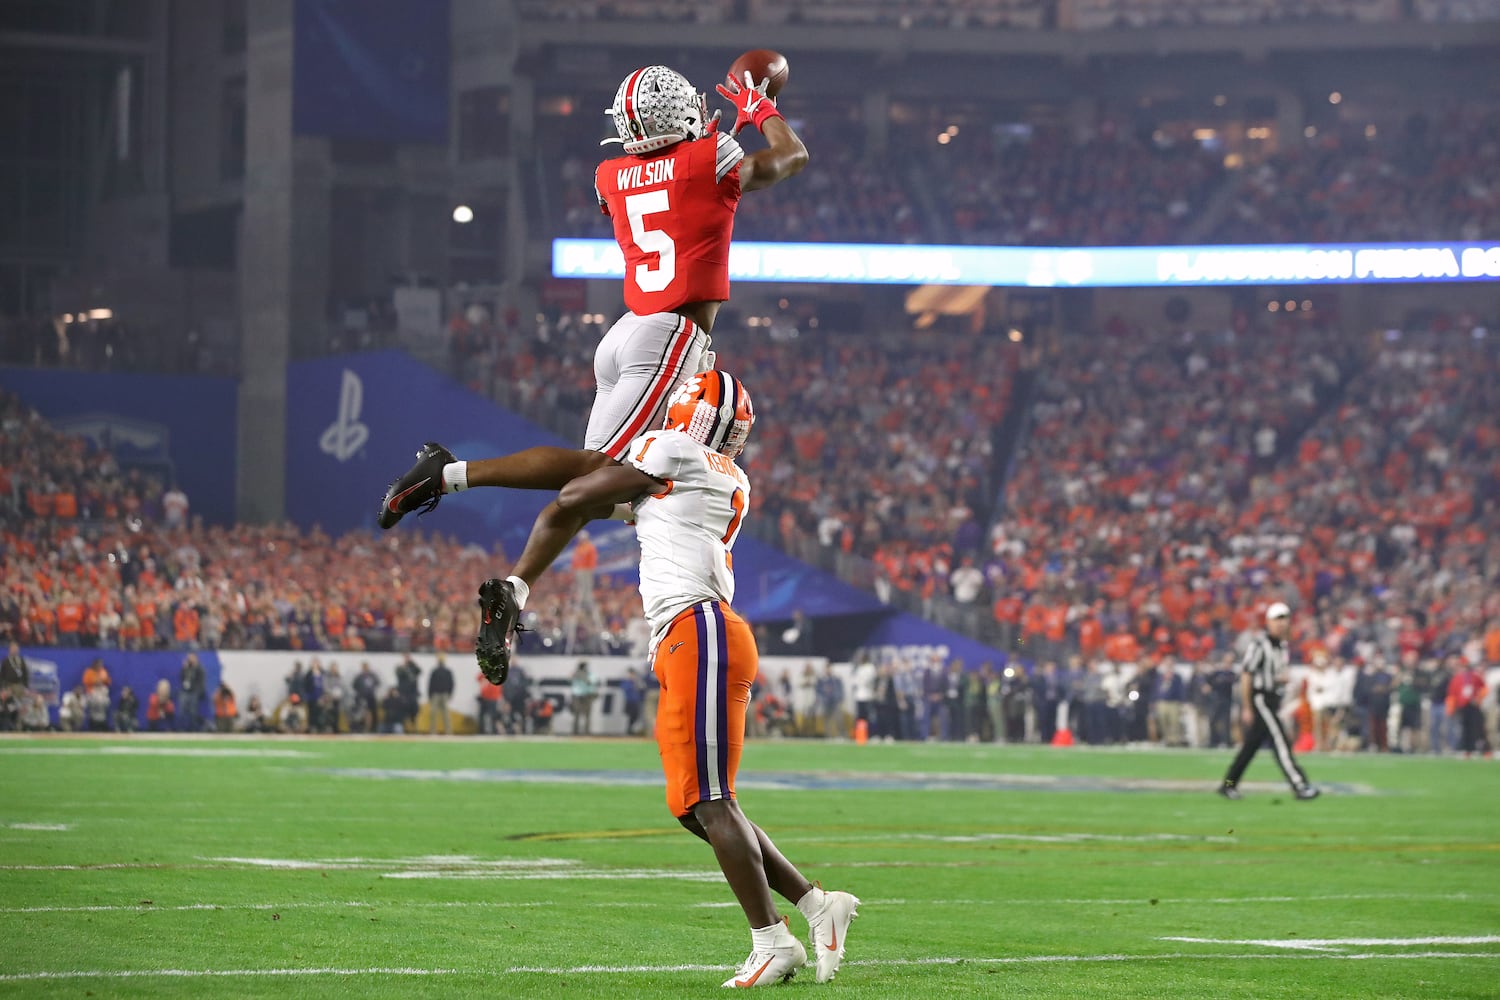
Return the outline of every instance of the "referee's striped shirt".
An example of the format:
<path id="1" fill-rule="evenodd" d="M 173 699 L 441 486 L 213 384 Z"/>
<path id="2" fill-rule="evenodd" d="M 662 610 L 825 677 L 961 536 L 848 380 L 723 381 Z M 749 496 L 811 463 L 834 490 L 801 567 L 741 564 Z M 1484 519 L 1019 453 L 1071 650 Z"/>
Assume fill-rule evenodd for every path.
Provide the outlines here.
<path id="1" fill-rule="evenodd" d="M 1280 696 L 1288 673 L 1289 654 L 1287 644 L 1273 639 L 1265 631 L 1256 634 L 1248 644 L 1241 659 L 1239 668 L 1242 674 L 1247 674 L 1251 677 L 1252 688 L 1255 693 Z"/>

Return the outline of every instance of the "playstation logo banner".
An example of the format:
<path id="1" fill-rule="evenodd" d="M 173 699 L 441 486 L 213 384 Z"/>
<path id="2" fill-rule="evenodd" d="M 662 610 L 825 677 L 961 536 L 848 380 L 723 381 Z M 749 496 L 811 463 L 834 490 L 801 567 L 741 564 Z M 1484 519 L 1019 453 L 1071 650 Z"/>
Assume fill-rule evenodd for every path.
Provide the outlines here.
<path id="1" fill-rule="evenodd" d="M 446 376 L 398 351 L 383 351 L 298 361 L 288 366 L 286 511 L 289 518 L 305 528 L 316 525 L 333 534 L 357 528 L 375 528 L 375 514 L 388 483 L 411 465 L 416 450 L 426 441 L 437 440 L 464 457 L 489 457 L 540 444 L 567 444 L 461 387 Z M 538 491 L 477 490 L 445 498 L 441 511 L 430 518 L 410 518 L 391 534 L 394 538 L 412 530 L 439 531 L 489 547 L 499 541 L 510 552 L 519 553 L 534 518 L 550 497 Z"/>
<path id="2" fill-rule="evenodd" d="M 343 370 L 338 402 L 337 418 L 323 433 L 319 441 L 320 449 L 344 464 L 364 447 L 369 438 L 369 427 L 359 421 L 363 398 L 363 381 L 357 373 L 347 368 Z"/>

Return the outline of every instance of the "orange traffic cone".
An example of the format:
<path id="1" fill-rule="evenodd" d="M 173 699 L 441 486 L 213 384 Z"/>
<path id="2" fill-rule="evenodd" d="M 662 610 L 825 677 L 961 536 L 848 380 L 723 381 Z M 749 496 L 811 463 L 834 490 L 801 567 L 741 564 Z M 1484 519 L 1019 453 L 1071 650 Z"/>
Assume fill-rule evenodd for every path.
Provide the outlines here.
<path id="1" fill-rule="evenodd" d="M 863 719 L 858 719 L 855 724 L 853 732 L 853 736 L 854 742 L 858 745 L 863 745 L 868 742 L 869 734 L 869 729 L 867 720 Z"/>
<path id="2" fill-rule="evenodd" d="M 1074 742 L 1070 726 L 1069 709 L 1068 703 L 1064 702 L 1058 706 L 1057 723 L 1051 745 L 1056 746 L 1071 746 Z"/>

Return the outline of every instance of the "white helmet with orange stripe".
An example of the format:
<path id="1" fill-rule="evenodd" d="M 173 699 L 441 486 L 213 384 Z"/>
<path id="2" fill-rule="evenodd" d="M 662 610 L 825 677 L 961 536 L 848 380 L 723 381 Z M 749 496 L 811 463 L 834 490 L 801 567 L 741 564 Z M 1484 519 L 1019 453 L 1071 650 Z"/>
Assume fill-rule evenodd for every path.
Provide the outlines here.
<path id="1" fill-rule="evenodd" d="M 679 388 L 671 400 L 664 425 L 666 429 L 682 431 L 706 447 L 734 460 L 743 450 L 755 418 L 750 395 L 741 382 L 733 376 L 715 368 L 690 377 Z"/>
<path id="2" fill-rule="evenodd" d="M 625 78 L 616 93 L 612 107 L 605 112 L 613 117 L 618 137 L 603 139 L 600 145 L 621 141 L 625 153 L 634 155 L 648 153 L 687 139 L 698 139 L 709 133 L 709 122 L 705 94 L 696 91 L 686 78 L 666 66 L 654 65 L 638 69 Z"/>

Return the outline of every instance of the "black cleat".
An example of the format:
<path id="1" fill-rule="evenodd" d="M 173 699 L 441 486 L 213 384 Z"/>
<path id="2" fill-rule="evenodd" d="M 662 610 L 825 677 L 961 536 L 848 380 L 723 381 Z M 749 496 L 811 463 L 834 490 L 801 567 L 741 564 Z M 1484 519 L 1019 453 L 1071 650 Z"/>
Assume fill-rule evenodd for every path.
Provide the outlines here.
<path id="1" fill-rule="evenodd" d="M 1217 794 L 1227 799 L 1237 801 L 1243 798 L 1242 794 L 1234 784 L 1224 783 L 1217 789 Z"/>
<path id="2" fill-rule="evenodd" d="M 1295 789 L 1295 798 L 1298 800 L 1310 800 L 1318 798 L 1321 793 L 1317 787 L 1311 786 L 1305 786 Z"/>
<path id="3" fill-rule="evenodd" d="M 417 453 L 417 461 L 409 471 L 389 487 L 382 502 L 378 516 L 379 527 L 388 530 L 396 525 L 404 515 L 420 509 L 424 513 L 434 508 L 443 495 L 442 471 L 445 465 L 456 461 L 454 455 L 439 443 L 427 442 Z"/>
<path id="4" fill-rule="evenodd" d="M 481 670 L 488 682 L 502 686 L 508 674 L 515 634 L 523 629 L 519 624 L 520 608 L 516 599 L 513 586 L 508 580 L 490 579 L 481 584 L 478 592 L 481 611 L 481 622 L 476 640 L 475 652 Z"/>

